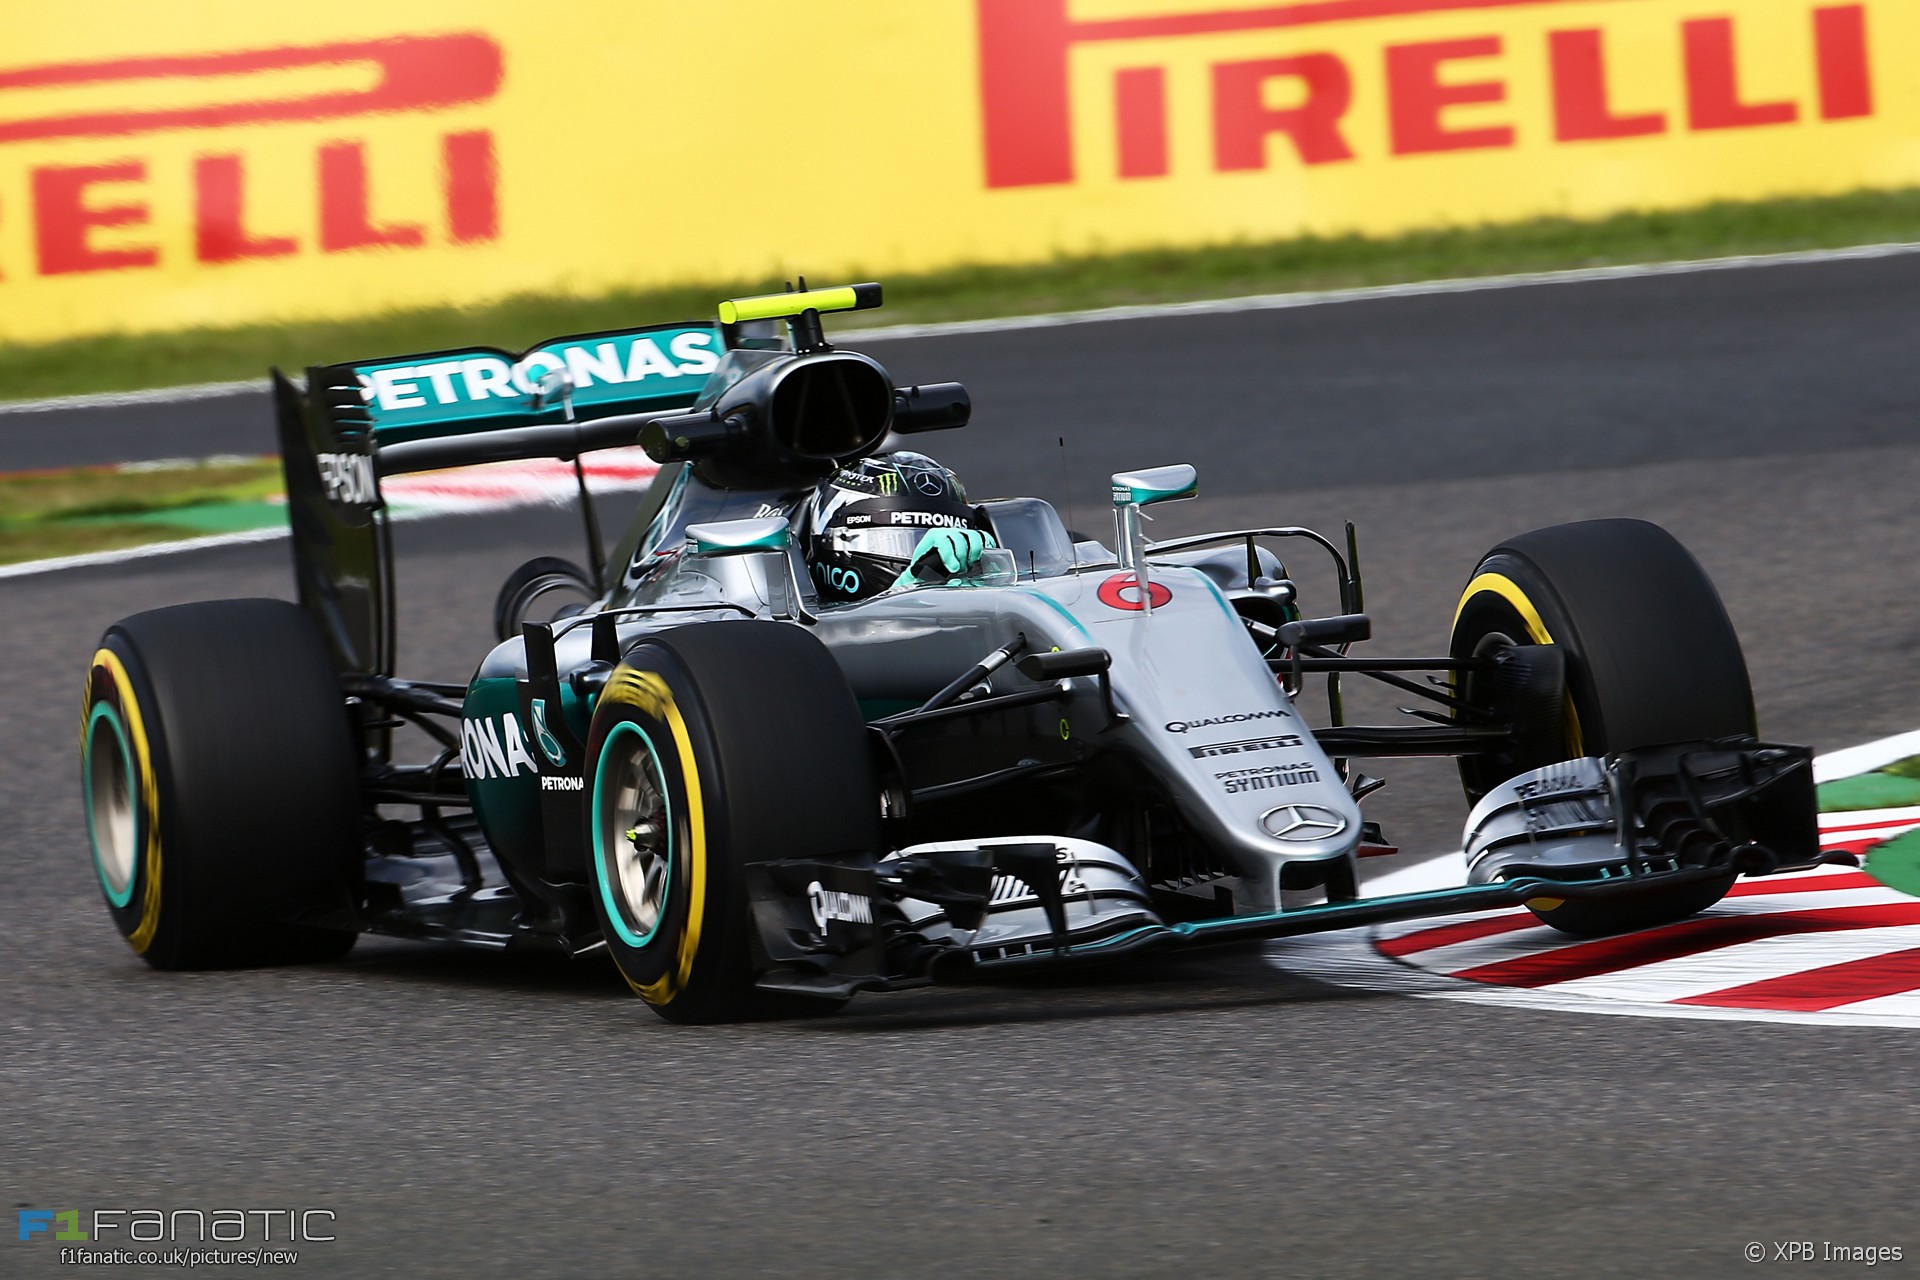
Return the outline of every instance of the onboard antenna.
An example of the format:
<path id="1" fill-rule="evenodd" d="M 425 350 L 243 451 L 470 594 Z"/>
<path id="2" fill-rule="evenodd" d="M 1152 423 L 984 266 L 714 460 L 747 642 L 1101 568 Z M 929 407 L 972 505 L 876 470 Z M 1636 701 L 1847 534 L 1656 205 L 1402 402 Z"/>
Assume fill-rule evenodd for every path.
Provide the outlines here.
<path id="1" fill-rule="evenodd" d="M 1071 539 L 1075 523 L 1072 510 L 1070 480 L 1064 436 L 1058 438 L 1063 482 L 1062 491 L 1067 510 L 1067 524 Z"/>

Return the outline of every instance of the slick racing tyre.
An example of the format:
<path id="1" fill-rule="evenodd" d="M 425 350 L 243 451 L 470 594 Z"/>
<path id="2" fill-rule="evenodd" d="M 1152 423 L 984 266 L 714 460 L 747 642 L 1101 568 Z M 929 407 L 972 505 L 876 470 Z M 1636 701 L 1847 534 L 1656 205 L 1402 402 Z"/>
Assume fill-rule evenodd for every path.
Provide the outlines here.
<path id="1" fill-rule="evenodd" d="M 1459 600 L 1449 650 L 1455 658 L 1483 657 L 1508 644 L 1555 644 L 1564 652 L 1567 689 L 1564 744 L 1535 758 L 1489 753 L 1460 758 L 1461 778 L 1471 799 L 1520 772 L 1567 759 L 1668 743 L 1754 734 L 1756 721 L 1748 674 L 1738 639 L 1713 584 L 1691 554 L 1665 530 L 1642 520 L 1608 519 L 1553 526 L 1510 539 L 1483 558 Z M 1630 898 L 1595 900 L 1535 899 L 1527 904 L 1542 921 L 1570 934 L 1589 936 L 1619 932 L 1684 918 L 1719 901 L 1733 881 L 1729 878 Z M 1467 701 L 1486 700 L 1470 672 L 1461 682 Z"/>
<path id="2" fill-rule="evenodd" d="M 534 607 L 541 597 L 558 591 L 592 600 L 598 589 L 589 571 L 569 561 L 558 557 L 542 556 L 528 560 L 513 571 L 501 585 L 494 607 L 494 628 L 496 637 L 503 641 L 519 637 L 523 622 L 534 615 Z M 569 616 L 585 609 L 581 602 L 573 601 L 556 611 L 547 609 L 547 616 Z"/>
<path id="3" fill-rule="evenodd" d="M 134 615 L 108 629 L 90 665 L 82 724 L 82 786 L 94 866 L 115 923 L 134 951 L 157 969 L 186 969 L 300 962 L 337 958 L 353 946 L 355 931 L 303 922 L 319 916 L 344 924 L 353 919 L 352 885 L 360 831 L 357 752 L 334 668 L 314 625 L 298 607 L 279 600 L 249 599 L 187 604 Z"/>
<path id="4" fill-rule="evenodd" d="M 838 667 L 819 640 L 795 625 L 745 620 L 692 624 L 649 638 L 633 648 L 609 678 L 594 710 L 587 747 L 591 892 L 610 953 L 632 989 L 663 1017 L 676 1022 L 715 1022 L 807 1010 L 757 991 L 751 960 L 751 917 L 743 868 L 758 861 L 875 853 L 881 848 L 879 790 L 859 706 Z"/>

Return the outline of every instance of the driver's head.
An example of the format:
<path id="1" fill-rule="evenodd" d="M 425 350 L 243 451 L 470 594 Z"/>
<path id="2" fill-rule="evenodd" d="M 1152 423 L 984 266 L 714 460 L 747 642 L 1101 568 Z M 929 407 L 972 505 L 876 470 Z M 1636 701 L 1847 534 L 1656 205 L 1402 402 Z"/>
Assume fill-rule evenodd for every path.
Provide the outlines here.
<path id="1" fill-rule="evenodd" d="M 835 473 L 817 488 L 806 528 L 805 553 L 817 589 L 825 602 L 863 600 L 889 588 L 906 568 L 923 535 L 930 529 L 980 527 L 956 476 L 931 458 L 913 452 L 897 452 L 864 459 Z"/>

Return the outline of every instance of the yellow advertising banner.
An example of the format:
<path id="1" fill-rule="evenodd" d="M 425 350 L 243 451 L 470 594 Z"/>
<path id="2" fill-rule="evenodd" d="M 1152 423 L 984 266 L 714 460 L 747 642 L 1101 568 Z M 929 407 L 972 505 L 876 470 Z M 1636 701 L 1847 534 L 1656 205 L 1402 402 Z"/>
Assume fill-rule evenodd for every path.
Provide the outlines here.
<path id="1" fill-rule="evenodd" d="M 795 272 L 821 280 L 1124 248 L 1464 224 L 1920 183 L 1920 7 L 1911 0 L 1306 0 L 1253 6 L 1197 0 L 741 0 L 530 5 L 523 0 L 344 0 L 294 7 L 237 0 L 78 0 L 66 5 L 11 5 L 0 19 L 0 340 L 364 313 L 411 305 Z"/>

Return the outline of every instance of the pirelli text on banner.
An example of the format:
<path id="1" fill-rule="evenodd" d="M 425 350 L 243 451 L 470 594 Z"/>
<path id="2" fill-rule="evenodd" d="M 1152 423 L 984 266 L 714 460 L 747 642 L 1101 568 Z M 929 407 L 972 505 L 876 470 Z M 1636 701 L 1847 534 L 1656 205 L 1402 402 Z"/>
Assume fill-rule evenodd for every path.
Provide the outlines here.
<path id="1" fill-rule="evenodd" d="M 1106 250 L 1493 222 L 1920 183 L 1919 5 L 1907 0 L 943 0 L 839 0 L 831 5 L 735 0 L 721 22 L 711 7 L 580 3 L 565 30 L 517 0 L 337 0 L 317 10 L 216 0 L 184 9 L 137 0 L 89 0 L 83 25 L 57 5 L 11 12 L 0 58 L 0 341 L 373 313 L 390 307 L 479 303 L 530 290 L 583 292 L 754 276 L 888 274 Z M 799 93 L 811 125 L 804 147 L 781 139 Z"/>

